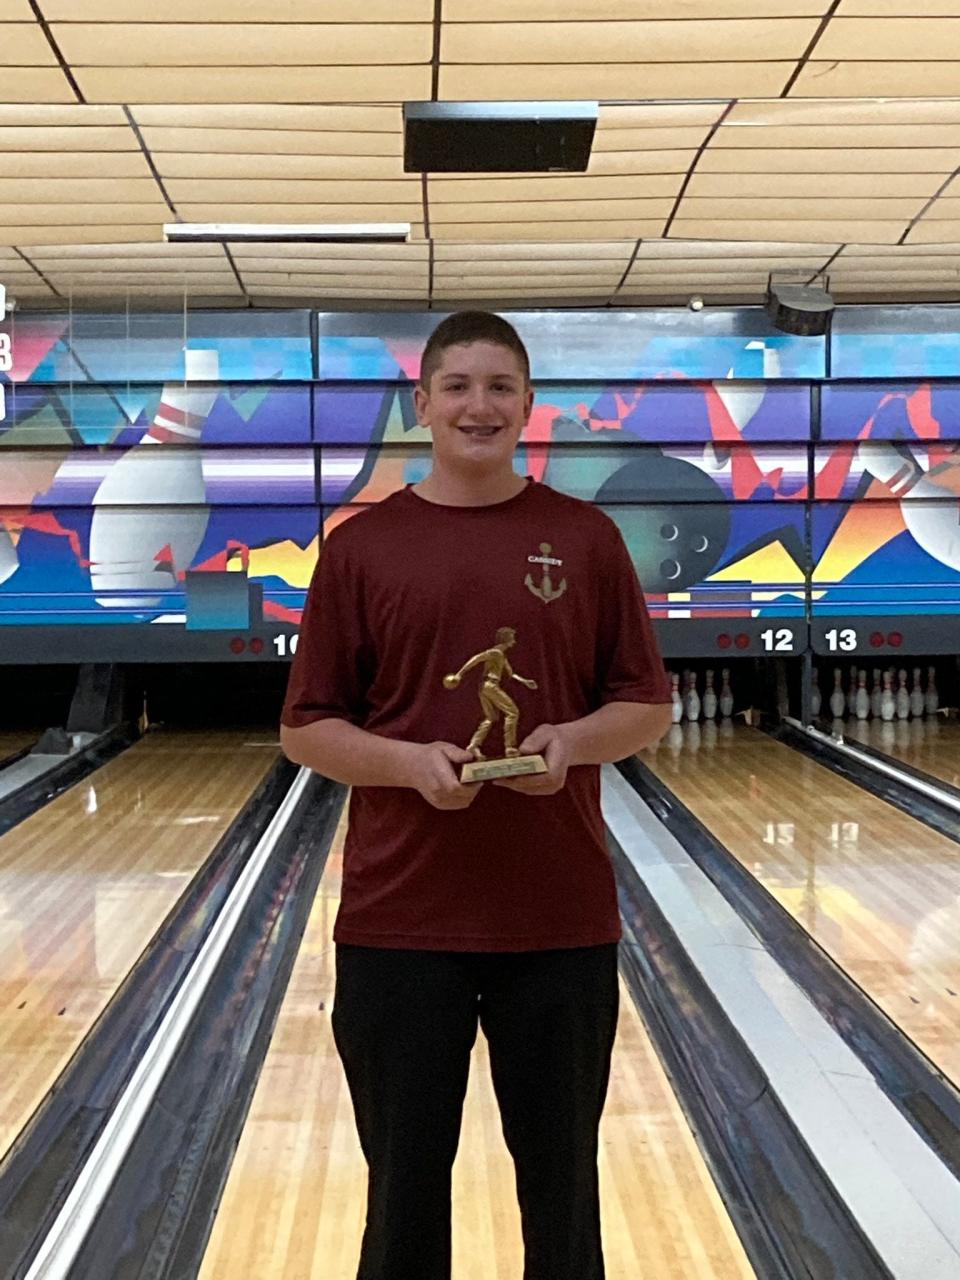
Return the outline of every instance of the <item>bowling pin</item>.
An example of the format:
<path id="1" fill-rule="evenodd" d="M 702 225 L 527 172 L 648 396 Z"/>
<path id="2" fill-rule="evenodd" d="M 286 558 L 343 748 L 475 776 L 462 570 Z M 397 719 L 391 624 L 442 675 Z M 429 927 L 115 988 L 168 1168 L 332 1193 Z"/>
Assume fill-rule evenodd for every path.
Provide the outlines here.
<path id="1" fill-rule="evenodd" d="M 726 668 L 721 671 L 722 682 L 719 703 L 720 713 L 723 718 L 729 718 L 732 714 L 734 706 L 734 699 L 729 681 L 730 671 Z"/>
<path id="2" fill-rule="evenodd" d="M 855 693 L 854 706 L 856 718 L 861 721 L 865 721 L 868 717 L 870 709 L 870 700 L 866 685 L 866 669 L 861 669 L 858 676 L 858 685 Z"/>
<path id="3" fill-rule="evenodd" d="M 858 669 L 854 666 L 851 667 L 847 693 L 847 711 L 852 718 L 856 713 L 856 700 L 858 684 Z"/>
<path id="4" fill-rule="evenodd" d="M 883 688 L 880 706 L 880 713 L 882 721 L 889 722 L 895 718 L 896 703 L 892 687 L 892 676 L 889 670 L 883 674 Z"/>
<path id="5" fill-rule="evenodd" d="M 219 393 L 218 386 L 190 387 L 191 382 L 215 383 L 220 373 L 217 350 L 189 350 L 185 352 L 185 384 L 166 383 L 154 420 L 139 444 L 130 448 L 111 466 L 94 496 L 90 538 L 90 579 L 93 592 L 128 593 L 97 596 L 98 603 L 109 608 L 154 608 L 163 598 L 154 592 L 177 589 L 202 541 L 209 521 L 200 440 L 202 427 Z M 158 555 L 168 552 L 170 561 L 158 563 Z"/>
<path id="6" fill-rule="evenodd" d="M 834 687 L 830 697 L 829 704 L 830 710 L 834 719 L 841 719 L 847 706 L 842 687 L 842 670 L 838 667 L 834 669 Z"/>
<path id="7" fill-rule="evenodd" d="M 819 684 L 819 678 L 817 669 L 815 666 L 812 671 L 811 704 L 811 712 L 812 718 L 816 719 L 820 713 L 822 699 Z"/>
<path id="8" fill-rule="evenodd" d="M 909 718 L 910 710 L 910 698 L 907 686 L 907 674 L 905 669 L 901 669 L 898 674 L 898 684 L 895 703 L 897 719 L 904 720 Z"/>
<path id="9" fill-rule="evenodd" d="M 683 745 L 683 725 L 675 723 L 670 726 L 666 737 L 666 741 L 669 749 L 674 756 L 678 755 Z"/>
<path id="10" fill-rule="evenodd" d="M 881 673 L 880 669 L 873 668 L 873 682 L 872 684 L 870 714 L 875 719 L 880 719 L 880 706 L 882 694 L 882 690 Z"/>
<path id="11" fill-rule="evenodd" d="M 702 708 L 704 716 L 708 720 L 712 720 L 716 718 L 718 707 L 718 698 L 713 686 L 714 674 L 712 670 L 707 670 L 705 674 L 705 689 L 702 702 Z"/>
<path id="12" fill-rule="evenodd" d="M 701 701 L 697 690 L 695 673 L 690 673 L 690 678 L 684 702 L 684 707 L 687 717 L 691 721 L 698 721 L 701 709 Z"/>
<path id="13" fill-rule="evenodd" d="M 671 720 L 673 724 L 678 724 L 682 720 L 683 714 L 683 702 L 679 690 L 679 675 L 674 672 L 671 675 Z"/>
<path id="14" fill-rule="evenodd" d="M 925 711 L 927 715 L 932 716 L 936 714 L 939 704 L 939 698 L 935 678 L 935 667 L 931 665 L 928 669 L 928 674 L 927 687 L 924 701 Z"/>
<path id="15" fill-rule="evenodd" d="M 688 751 L 698 751 L 701 744 L 701 727 L 698 720 L 691 718 L 684 727 L 684 745 Z"/>
<path id="16" fill-rule="evenodd" d="M 914 717 L 919 717 L 923 715 L 925 702 L 921 682 L 921 668 L 913 668 L 913 685 L 910 695 L 910 715 Z"/>

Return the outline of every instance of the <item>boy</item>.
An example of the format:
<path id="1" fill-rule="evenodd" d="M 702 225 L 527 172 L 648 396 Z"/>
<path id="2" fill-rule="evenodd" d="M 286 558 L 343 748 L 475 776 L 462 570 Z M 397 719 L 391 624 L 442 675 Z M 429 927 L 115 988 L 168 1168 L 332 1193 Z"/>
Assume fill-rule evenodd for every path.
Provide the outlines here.
<path id="1" fill-rule="evenodd" d="M 617 943 L 622 933 L 599 801 L 599 763 L 621 759 L 663 736 L 670 723 L 670 690 L 631 561 L 615 524 L 597 508 L 516 474 L 512 459 L 533 402 L 526 349 L 511 325 L 489 312 L 463 312 L 446 317 L 427 342 L 415 396 L 418 419 L 432 434 L 431 474 L 341 525 L 327 538 L 311 585 L 282 717 L 281 744 L 290 759 L 353 787 L 336 926 L 336 987 L 332 1024 L 369 1170 L 367 1217 L 357 1280 L 449 1280 L 451 1263 L 451 1174 L 478 1020 L 486 1036 L 504 1135 L 515 1165 L 525 1251 L 524 1280 L 603 1280 L 596 1150 L 618 1013 Z M 476 691 L 444 685 L 444 676 L 506 628 L 516 635 L 515 659 L 529 679 L 517 692 L 522 754 L 542 754 L 547 772 L 464 785 L 459 771 L 475 754 L 465 746 L 476 724 Z"/>

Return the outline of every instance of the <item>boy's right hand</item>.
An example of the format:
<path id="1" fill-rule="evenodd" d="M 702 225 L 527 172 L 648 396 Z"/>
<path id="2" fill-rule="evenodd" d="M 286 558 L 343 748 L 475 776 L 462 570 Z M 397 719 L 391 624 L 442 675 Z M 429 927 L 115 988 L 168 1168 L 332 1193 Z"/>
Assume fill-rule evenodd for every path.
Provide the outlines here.
<path id="1" fill-rule="evenodd" d="M 417 790 L 430 805 L 441 810 L 463 809 L 470 806 L 484 783 L 460 783 L 460 766 L 473 760 L 473 755 L 465 749 L 446 742 L 439 741 L 429 744 L 412 744 L 416 749 L 410 758 L 409 786 Z"/>

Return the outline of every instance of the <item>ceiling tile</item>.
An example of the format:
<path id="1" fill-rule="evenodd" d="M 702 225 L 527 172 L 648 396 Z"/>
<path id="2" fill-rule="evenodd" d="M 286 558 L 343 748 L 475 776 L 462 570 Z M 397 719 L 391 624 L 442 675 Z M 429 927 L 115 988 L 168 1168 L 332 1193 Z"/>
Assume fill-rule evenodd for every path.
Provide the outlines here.
<path id="1" fill-rule="evenodd" d="M 544 175 L 525 177 L 482 176 L 459 179 L 431 177 L 427 183 L 431 205 L 454 201 L 465 202 L 483 202 L 502 201 L 506 207 L 517 201 L 612 199 L 674 197 L 681 187 L 681 175 L 625 175 L 602 176 Z"/>
<path id="2" fill-rule="evenodd" d="M 140 150 L 136 151 L 66 152 L 40 151 L 36 152 L 16 151 L 5 151 L 1 165 L 4 179 L 17 179 L 16 192 L 20 191 L 20 181 L 26 178 L 44 178 L 52 180 L 90 178 L 120 180 L 147 178 L 154 183 L 147 161 Z"/>
<path id="3" fill-rule="evenodd" d="M 348 102 L 380 102 L 430 98 L 430 67 L 333 66 L 324 68 L 322 76 L 312 67 L 210 67 L 199 76 L 195 67 L 100 68 L 74 68 L 76 78 L 87 101 L 96 103 L 123 102 L 134 104 L 193 102 L 201 92 L 205 101 L 229 103 L 315 102 L 321 77 L 323 95 L 333 100 Z"/>
<path id="4" fill-rule="evenodd" d="M 776 174 L 711 174 L 698 171 L 693 175 L 686 191 L 686 197 L 726 198 L 739 196 L 746 197 L 786 198 L 811 201 L 810 208 L 803 211 L 815 216 L 821 198 L 851 198 L 884 200 L 887 196 L 923 200 L 933 195 L 943 183 L 944 174 L 828 174 L 799 172 Z M 885 203 L 878 203 L 880 214 L 886 207 Z"/>
<path id="5" fill-rule="evenodd" d="M 487 222 L 437 223 L 431 227 L 436 240 L 468 242 L 494 239 L 499 236 L 506 241 L 545 241 L 553 231 L 558 240 L 574 240 L 591 241 L 599 239 L 657 236 L 663 231 L 663 219 L 625 220 L 554 222 L 516 221 L 495 223 Z"/>
<path id="6" fill-rule="evenodd" d="M 611 218 L 625 221 L 632 217 L 640 219 L 667 218 L 674 203 L 669 199 L 639 199 L 623 200 L 598 199 L 594 200 L 556 200 L 496 202 L 473 201 L 466 203 L 433 201 L 430 213 L 432 226 L 448 222 L 517 220 L 527 218 L 538 221 L 584 221 Z"/>
<path id="7" fill-rule="evenodd" d="M 583 20 L 601 22 L 629 19 L 637 20 L 662 18 L 665 8 L 663 0 L 445 0 L 443 14 L 447 22 L 487 21 L 542 22 Z M 669 11 L 671 18 L 680 21 L 694 20 L 792 17 L 826 13 L 830 0 L 671 0 Z"/>
<path id="8" fill-rule="evenodd" d="M 165 153 L 213 155 L 263 155 L 268 157 L 278 155 L 328 156 L 334 159 L 353 157 L 389 158 L 402 170 L 402 135 L 398 124 L 395 137 L 386 133 L 314 132 L 304 130 L 222 129 L 145 126 L 141 131 L 146 144 L 153 154 L 161 158 Z"/>
<path id="9" fill-rule="evenodd" d="M 140 152 L 134 132 L 128 127 L 80 127 L 76 128 L 61 126 L 7 126 L 0 118 L 0 152 L 33 151 L 57 152 L 110 150 Z"/>
<path id="10" fill-rule="evenodd" d="M 864 222 L 853 219 L 814 221 L 794 220 L 763 221 L 755 215 L 741 220 L 719 220 L 715 218 L 676 218 L 672 226 L 672 235 L 709 240 L 754 240 L 787 239 L 799 243 L 822 243 L 829 240 L 841 242 L 858 240 L 863 243 L 894 244 L 903 233 L 906 224 L 903 219 Z"/>
<path id="11" fill-rule="evenodd" d="M 355 180 L 380 181 L 391 179 L 410 183 L 411 176 L 404 174 L 401 157 L 353 156 L 349 155 L 329 156 L 278 154 L 233 155 L 216 153 L 182 153 L 158 152 L 151 148 L 158 171 L 164 179 L 191 178 L 211 180 L 226 179 L 333 181 Z M 412 179 L 419 189 L 419 177 Z"/>
<path id="12" fill-rule="evenodd" d="M 913 13 L 899 17 L 833 18 L 816 45 L 816 58 L 875 62 L 914 60 L 944 61 L 960 57 L 960 18 L 926 18 Z"/>
<path id="13" fill-rule="evenodd" d="M 878 147 L 822 149 L 785 146 L 779 150 L 760 148 L 729 149 L 710 146 L 702 155 L 697 166 L 697 173 L 754 174 L 760 173 L 819 174 L 904 174 L 912 173 L 945 175 L 953 171 L 960 162 L 960 145 L 953 147 Z"/>
<path id="14" fill-rule="evenodd" d="M 91 67 L 203 67 L 205 71 L 214 67 L 270 67 L 293 66 L 314 68 L 315 91 L 320 68 L 390 64 L 429 63 L 432 51 L 432 26 L 428 24 L 402 24 L 387 27 L 373 24 L 205 23 L 80 23 L 52 24 L 52 32 L 67 62 L 76 69 Z M 49 45 L 39 36 L 49 55 Z M 199 86 L 194 77 L 194 97 Z"/>
<path id="15" fill-rule="evenodd" d="M 792 71 L 792 63 L 762 62 L 732 62 L 684 63 L 530 65 L 441 65 L 439 98 L 472 101 L 567 99 L 574 84 L 579 99 L 654 97 L 765 97 L 780 94 Z"/>
<path id="16" fill-rule="evenodd" d="M 126 204 L 133 205 L 142 203 L 156 207 L 160 198 L 157 185 L 153 177 L 149 176 L 128 178 L 123 181 L 122 193 L 118 192 L 117 181 L 109 178 L 39 177 L 20 177 L 17 181 L 0 184 L 0 208 L 8 208 L 14 205 L 22 207 L 38 204 L 113 204 L 120 193 Z"/>
<path id="17" fill-rule="evenodd" d="M 195 23 L 200 12 L 204 22 L 244 22 L 286 24 L 331 23 L 342 22 L 344 11 L 343 0 L 220 0 L 205 0 L 201 12 L 194 0 L 164 0 L 162 15 L 167 22 L 181 21 Z M 155 0 L 43 0 L 43 10 L 48 21 L 99 22 L 103 21 L 152 22 L 158 17 Z M 364 0 L 364 4 L 352 6 L 351 21 L 358 22 L 408 23 L 432 21 L 434 7 L 433 0 Z"/>
<path id="18" fill-rule="evenodd" d="M 876 93 L 878 86 L 882 86 L 886 97 L 946 97 L 956 93 L 959 80 L 956 62 L 907 62 L 883 61 L 865 62 L 816 60 L 807 63 L 791 89 L 791 97 L 841 96 L 864 98 Z"/>
<path id="19" fill-rule="evenodd" d="M 3 94 L 6 103 L 31 103 L 35 102 L 54 103 L 76 102 L 76 96 L 60 67 L 5 67 L 2 72 Z"/>
<path id="20" fill-rule="evenodd" d="M 358 180 L 332 181 L 297 179 L 168 178 L 164 184 L 177 208 L 183 203 L 237 204 L 269 206 L 274 203 L 285 206 L 312 204 L 343 205 L 353 207 L 364 206 L 364 221 L 390 221 L 387 217 L 373 216 L 370 210 L 412 208 L 419 213 L 421 206 L 421 184 L 419 178 L 408 177 L 397 181 L 370 182 Z M 262 207 L 258 221 L 264 220 Z"/>
<path id="21" fill-rule="evenodd" d="M 0 67 L 43 67 L 59 65 L 55 55 L 41 28 L 34 20 L 30 22 L 3 22 L 0 26 Z"/>
<path id="22" fill-rule="evenodd" d="M 480 23 L 445 23 L 442 30 L 440 56 L 444 64 L 546 63 L 654 63 L 747 61 L 752 62 L 800 59 L 820 23 L 817 18 L 794 19 L 702 20 L 695 23 L 672 21 L 602 21 L 562 22 L 555 17 L 551 22 L 527 23 L 506 20 Z"/>

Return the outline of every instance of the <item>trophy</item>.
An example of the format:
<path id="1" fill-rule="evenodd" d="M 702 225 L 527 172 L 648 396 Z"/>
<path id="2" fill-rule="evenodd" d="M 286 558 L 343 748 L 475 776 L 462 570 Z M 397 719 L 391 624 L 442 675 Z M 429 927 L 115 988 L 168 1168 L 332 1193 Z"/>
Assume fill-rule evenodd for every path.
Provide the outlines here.
<path id="1" fill-rule="evenodd" d="M 474 757 L 474 762 L 463 765 L 460 780 L 465 783 L 547 772 L 547 765 L 540 754 L 522 756 L 516 745 L 519 712 L 516 704 L 502 688 L 502 679 L 515 679 L 533 691 L 538 688 L 536 681 L 520 676 L 513 671 L 507 658 L 507 652 L 516 642 L 515 629 L 503 626 L 496 633 L 496 642 L 494 646 L 471 657 L 457 673 L 443 677 L 443 686 L 450 691 L 457 688 L 466 672 L 482 663 L 483 673 L 479 694 L 483 717 L 466 748 Z M 500 713 L 504 719 L 504 757 L 488 760 L 480 749 Z"/>

